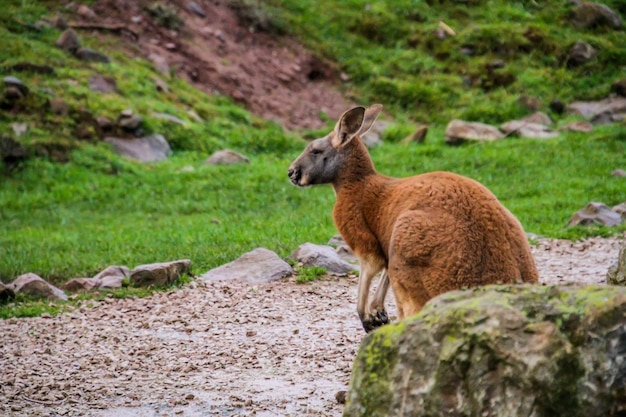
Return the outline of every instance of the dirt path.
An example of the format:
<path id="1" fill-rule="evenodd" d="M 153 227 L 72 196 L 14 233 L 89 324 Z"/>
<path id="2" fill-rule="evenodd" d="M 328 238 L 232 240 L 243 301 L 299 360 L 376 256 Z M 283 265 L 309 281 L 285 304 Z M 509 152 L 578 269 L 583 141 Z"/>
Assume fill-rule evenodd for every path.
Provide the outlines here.
<path id="1" fill-rule="evenodd" d="M 334 399 L 334 393 L 347 387 L 353 357 L 364 335 L 355 313 L 356 278 L 326 280 L 303 285 L 287 280 L 252 287 L 236 283 L 194 283 L 188 288 L 143 299 L 107 300 L 89 308 L 84 307 L 60 316 L 0 321 L 0 415 L 15 416 L 228 416 L 341 416 L 342 408 Z M 544 284 L 560 284 L 568 282 L 603 283 L 607 268 L 616 260 L 621 239 L 613 238 L 576 242 L 543 240 L 533 249 Z"/>

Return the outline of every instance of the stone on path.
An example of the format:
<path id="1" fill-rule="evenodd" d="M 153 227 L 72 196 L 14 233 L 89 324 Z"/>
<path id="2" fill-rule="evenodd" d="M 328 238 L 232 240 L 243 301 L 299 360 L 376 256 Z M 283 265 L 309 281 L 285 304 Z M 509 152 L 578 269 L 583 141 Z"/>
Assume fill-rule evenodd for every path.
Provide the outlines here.
<path id="1" fill-rule="evenodd" d="M 140 265 L 134 268 L 130 273 L 130 281 L 136 286 L 144 287 L 153 286 L 162 286 L 170 284 L 177 280 L 183 275 L 189 273 L 192 260 L 184 259 L 175 261 Z"/>
<path id="2" fill-rule="evenodd" d="M 290 254 L 288 258 L 296 261 L 307 267 L 320 267 L 325 269 L 328 274 L 336 276 L 345 276 L 359 268 L 343 260 L 331 246 L 313 244 L 308 242 L 299 246 L 294 252 Z"/>
<path id="3" fill-rule="evenodd" d="M 243 255 L 234 261 L 210 270 L 199 277 L 202 279 L 212 281 L 230 281 L 228 280 L 241 281 L 256 284 L 274 281 L 289 276 L 293 273 L 292 267 L 274 252 L 264 248 L 258 248 Z"/>
<path id="4" fill-rule="evenodd" d="M 43 298 L 51 300 L 62 300 L 64 301 L 68 299 L 67 295 L 60 289 L 47 282 L 37 275 L 33 273 L 26 273 L 16 278 L 10 285 L 11 288 L 16 294 L 23 293 L 35 298 Z"/>

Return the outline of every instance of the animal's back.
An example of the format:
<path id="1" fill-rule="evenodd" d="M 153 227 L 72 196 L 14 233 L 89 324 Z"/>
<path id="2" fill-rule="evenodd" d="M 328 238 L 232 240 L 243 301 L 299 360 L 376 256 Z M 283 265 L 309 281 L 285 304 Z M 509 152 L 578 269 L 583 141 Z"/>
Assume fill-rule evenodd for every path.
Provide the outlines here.
<path id="1" fill-rule="evenodd" d="M 391 227 L 392 235 L 388 236 L 390 268 L 412 270 L 412 274 L 401 274 L 391 270 L 389 274 L 395 274 L 402 280 L 404 275 L 411 280 L 420 277 L 422 289 L 427 291 L 429 297 L 451 290 L 494 283 L 537 282 L 538 275 L 522 225 L 497 199 L 486 187 L 471 179 L 448 172 L 433 172 L 414 177 L 398 180 L 390 188 L 388 207 L 394 213 Z"/>

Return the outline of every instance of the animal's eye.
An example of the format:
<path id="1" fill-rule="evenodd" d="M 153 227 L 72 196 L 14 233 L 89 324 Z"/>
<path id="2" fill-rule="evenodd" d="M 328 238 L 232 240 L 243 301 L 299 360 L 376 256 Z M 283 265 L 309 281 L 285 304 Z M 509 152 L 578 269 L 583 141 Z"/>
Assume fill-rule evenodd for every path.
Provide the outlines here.
<path id="1" fill-rule="evenodd" d="M 324 152 L 320 149 L 312 149 L 312 154 L 317 155 L 321 154 L 322 153 Z"/>

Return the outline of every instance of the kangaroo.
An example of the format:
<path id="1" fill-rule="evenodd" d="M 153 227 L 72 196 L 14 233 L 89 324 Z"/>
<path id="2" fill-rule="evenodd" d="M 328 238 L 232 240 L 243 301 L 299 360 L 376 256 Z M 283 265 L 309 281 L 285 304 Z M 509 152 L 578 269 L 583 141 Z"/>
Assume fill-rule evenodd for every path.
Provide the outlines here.
<path id="1" fill-rule="evenodd" d="M 486 187 L 474 180 L 449 172 L 432 172 L 401 179 L 378 174 L 369 154 L 360 137 L 368 131 L 382 110 L 382 105 L 376 104 L 368 108 L 356 107 L 345 112 L 328 135 L 311 142 L 288 169 L 288 176 L 294 185 L 304 187 L 319 184 L 331 184 L 336 194 L 333 216 L 336 227 L 359 260 L 361 267 L 358 288 L 357 312 L 366 333 L 390 321 L 383 305 L 390 284 L 396 299 L 399 319 L 418 313 L 429 299 L 444 292 L 482 285 L 500 283 L 538 283 L 538 273 L 523 229 L 520 223 Z M 383 273 L 371 304 L 367 305 L 372 278 L 382 271 Z"/>

